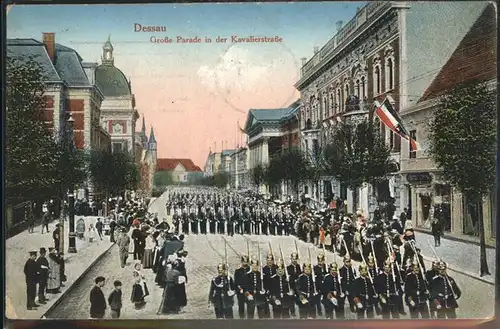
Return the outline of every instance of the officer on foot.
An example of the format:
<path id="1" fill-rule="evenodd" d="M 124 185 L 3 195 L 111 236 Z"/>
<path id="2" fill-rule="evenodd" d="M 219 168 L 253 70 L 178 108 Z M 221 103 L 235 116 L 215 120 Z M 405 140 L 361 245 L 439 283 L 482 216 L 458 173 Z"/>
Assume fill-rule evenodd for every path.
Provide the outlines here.
<path id="1" fill-rule="evenodd" d="M 344 319 L 345 294 L 342 289 L 340 278 L 338 274 L 338 266 L 335 262 L 329 265 L 329 272 L 324 278 L 321 291 L 323 297 L 322 301 L 325 307 L 325 314 L 327 319 L 333 319 L 335 310 L 337 320 L 338 319 Z"/>
<path id="2" fill-rule="evenodd" d="M 214 305 L 215 314 L 217 319 L 233 319 L 233 310 L 235 290 L 235 285 L 233 280 L 228 274 L 227 266 L 223 264 L 219 264 L 217 268 L 218 274 L 215 278 L 212 279 L 211 284 L 209 295 L 209 305 Z"/>

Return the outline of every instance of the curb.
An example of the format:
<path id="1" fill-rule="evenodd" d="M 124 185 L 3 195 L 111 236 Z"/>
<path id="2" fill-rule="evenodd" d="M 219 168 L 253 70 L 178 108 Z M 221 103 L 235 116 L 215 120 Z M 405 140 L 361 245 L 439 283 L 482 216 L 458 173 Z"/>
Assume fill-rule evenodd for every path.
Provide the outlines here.
<path id="1" fill-rule="evenodd" d="M 471 278 L 494 286 L 496 284 L 487 279 L 471 273 L 470 272 L 466 272 L 453 266 L 454 265 L 447 264 L 447 268 L 452 271 L 466 276 Z M 422 255 L 424 260 L 431 262 L 435 260 L 434 258 L 428 257 L 424 255 Z"/>
<path id="2" fill-rule="evenodd" d="M 463 238 L 458 237 L 445 233 L 442 239 L 444 239 L 458 242 L 470 244 L 473 244 L 480 247 L 480 243 L 478 241 L 462 239 Z M 414 228 L 414 231 L 428 235 L 432 237 L 432 233 L 430 229 L 420 228 Z M 486 249 L 494 249 L 497 247 L 490 242 L 490 245 L 488 239 L 486 239 L 486 243 L 485 245 Z"/>
<path id="3" fill-rule="evenodd" d="M 41 319 L 47 319 L 47 315 L 51 312 L 58 306 L 60 305 L 64 298 L 72 289 L 75 285 L 82 281 L 85 275 L 92 269 L 95 264 L 101 260 L 104 256 L 110 252 L 112 248 L 116 245 L 116 243 L 112 243 L 110 247 L 109 247 L 100 255 L 83 271 L 81 275 L 77 277 L 73 283 L 69 286 L 49 308 L 49 309 L 42 314 Z"/>

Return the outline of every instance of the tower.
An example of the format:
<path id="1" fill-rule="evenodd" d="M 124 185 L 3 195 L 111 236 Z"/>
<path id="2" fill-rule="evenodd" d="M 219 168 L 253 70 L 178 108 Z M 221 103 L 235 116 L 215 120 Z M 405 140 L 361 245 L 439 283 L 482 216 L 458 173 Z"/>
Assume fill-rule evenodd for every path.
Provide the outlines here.
<path id="1" fill-rule="evenodd" d="M 102 63 L 103 65 L 107 65 L 114 66 L 113 49 L 114 51 L 114 49 L 110 41 L 110 36 L 108 36 L 108 39 L 104 44 L 102 48 L 102 59 L 101 57 Z"/>
<path id="2" fill-rule="evenodd" d="M 143 149 L 147 150 L 148 148 L 148 139 L 146 133 L 146 127 L 145 118 L 143 114 L 142 121 L 142 128 L 140 134 L 141 137 L 141 141 Z"/>
<path id="3" fill-rule="evenodd" d="M 157 143 L 154 134 L 154 130 L 152 126 L 151 125 L 151 130 L 148 143 L 148 149 L 150 153 L 151 151 L 151 160 L 154 168 L 156 167 L 157 157 Z"/>

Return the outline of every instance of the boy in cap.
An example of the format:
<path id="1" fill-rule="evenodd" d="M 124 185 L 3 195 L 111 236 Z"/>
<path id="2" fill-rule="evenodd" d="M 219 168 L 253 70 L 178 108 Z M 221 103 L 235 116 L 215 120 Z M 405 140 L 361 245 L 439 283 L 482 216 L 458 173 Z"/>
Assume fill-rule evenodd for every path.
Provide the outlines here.
<path id="1" fill-rule="evenodd" d="M 46 249 L 42 247 L 40 250 L 40 255 L 36 261 L 38 268 L 38 280 L 39 284 L 38 291 L 38 302 L 42 304 L 46 304 L 47 299 L 45 297 L 45 292 L 49 275 L 49 265 L 48 261 L 46 257 Z"/>
<path id="2" fill-rule="evenodd" d="M 28 252 L 30 256 L 25 264 L 24 268 L 24 272 L 26 281 L 27 289 L 27 310 L 31 310 L 36 309 L 39 305 L 35 304 L 36 291 L 36 287 L 38 279 L 38 266 L 36 262 L 37 255 L 37 251 Z"/>

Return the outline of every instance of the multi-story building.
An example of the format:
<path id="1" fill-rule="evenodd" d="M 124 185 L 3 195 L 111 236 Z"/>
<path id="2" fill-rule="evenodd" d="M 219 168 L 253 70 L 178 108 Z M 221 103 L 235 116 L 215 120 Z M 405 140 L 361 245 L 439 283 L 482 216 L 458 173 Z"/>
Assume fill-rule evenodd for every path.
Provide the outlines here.
<path id="1" fill-rule="evenodd" d="M 231 157 L 231 187 L 238 190 L 251 188 L 251 185 L 248 168 L 248 161 L 249 157 L 247 155 L 249 150 L 245 147 L 241 147 L 234 151 Z"/>
<path id="2" fill-rule="evenodd" d="M 223 172 L 229 174 L 231 173 L 232 161 L 232 157 L 236 150 L 229 149 L 227 150 L 222 150 L 221 153 L 220 158 L 221 156 L 221 161 L 219 167 L 218 172 Z"/>
<path id="3" fill-rule="evenodd" d="M 48 127 L 52 130 L 56 139 L 62 139 L 67 129 L 68 114 L 71 113 L 74 120 L 74 138 L 75 146 L 79 149 L 94 150 L 109 147 L 110 143 L 110 136 L 105 130 L 101 129 L 99 122 L 101 107 L 104 96 L 101 90 L 96 84 L 91 70 L 87 69 L 88 64 L 83 62 L 83 60 L 75 50 L 55 42 L 55 33 L 43 33 L 43 43 L 33 39 L 7 39 L 7 56 L 23 61 L 30 60 L 35 60 L 43 70 L 46 88 L 44 97 L 46 102 L 44 113 L 44 117 Z"/>
<path id="4" fill-rule="evenodd" d="M 214 175 L 219 171 L 221 162 L 221 153 L 219 152 L 214 152 L 210 151 L 207 158 L 204 169 L 204 175 L 205 177 L 209 177 Z"/>
<path id="5" fill-rule="evenodd" d="M 101 91 L 104 96 L 101 108 L 101 126 L 110 133 L 113 151 L 125 151 L 133 155 L 135 154 L 136 122 L 139 117 L 138 111 L 135 107 L 135 97 L 132 92 L 131 81 L 127 79 L 124 73 L 114 65 L 113 46 L 108 38 L 102 48 L 101 65 L 93 64 L 93 68 L 95 72 L 95 80 Z"/>
<path id="6" fill-rule="evenodd" d="M 247 153 L 248 159 L 248 169 L 250 173 L 255 168 L 259 165 L 265 167 L 269 164 L 269 159 L 273 156 L 279 153 L 285 148 L 294 146 L 299 147 L 299 135 L 298 120 L 299 102 L 296 102 L 289 107 L 278 109 L 252 109 L 249 111 L 244 129 L 248 138 L 248 149 Z M 259 187 L 261 193 L 269 193 L 268 188 L 264 185 Z M 281 193 L 286 193 L 282 186 Z"/>
<path id="7" fill-rule="evenodd" d="M 391 96 L 395 102 L 394 106 L 397 111 L 401 108 L 400 94 L 405 92 L 401 89 L 402 68 L 405 64 L 404 59 L 400 54 L 405 51 L 404 44 L 400 40 L 400 32 L 408 6 L 403 2 L 378 2 L 369 3 L 358 10 L 354 17 L 344 27 L 340 21 L 337 26 L 337 33 L 321 48 L 315 48 L 312 59 L 302 59 L 301 77 L 295 86 L 301 93 L 302 105 L 300 111 L 300 124 L 303 141 L 302 146 L 314 159 L 318 156 L 322 146 L 327 140 L 326 138 L 329 128 L 337 122 L 337 117 L 354 118 L 367 117 L 375 100 Z M 332 177 L 322 177 L 319 181 L 304 185 L 303 192 L 310 195 L 313 200 L 322 202 L 334 195 L 348 200 L 348 211 L 353 212 L 353 193 L 339 183 Z M 363 186 L 358 193 L 358 206 L 365 214 L 374 210 L 375 203 L 368 197 L 372 195 L 370 186 Z M 392 157 L 399 162 L 400 138 L 381 124 L 380 128 L 392 150 Z M 396 207 L 400 207 L 399 175 L 393 175 L 390 179 L 391 185 L 390 195 L 396 200 Z M 348 108 L 347 99 L 354 95 L 361 101 L 355 109 Z"/>
<path id="8" fill-rule="evenodd" d="M 171 176 L 174 183 L 187 183 L 194 182 L 194 179 L 202 176 L 202 172 L 200 168 L 194 164 L 191 159 L 162 158 L 157 161 L 156 171 L 156 175 L 160 174 L 163 172 L 168 172 Z"/>
<path id="9" fill-rule="evenodd" d="M 403 143 L 401 149 L 401 170 L 405 203 L 412 213 L 412 222 L 415 227 L 429 227 L 435 207 L 442 208 L 445 219 L 445 231 L 455 236 L 478 235 L 477 217 L 483 215 L 486 241 L 492 243 L 495 237 L 496 225 L 496 203 L 494 191 L 484 199 L 482 207 L 476 207 L 443 179 L 442 170 L 435 165 L 427 151 L 429 143 L 428 129 L 432 114 L 439 101 L 439 97 L 461 84 L 471 82 L 489 82 L 492 89 L 497 87 L 497 60 L 496 45 L 497 39 L 496 10 L 494 5 L 486 2 L 449 2 L 421 3 L 413 2 L 406 18 L 407 65 L 408 81 L 404 98 L 407 105 L 401 112 L 406 128 L 421 147 L 417 150 L 411 149 L 408 143 Z M 421 36 L 433 36 L 427 38 Z"/>

